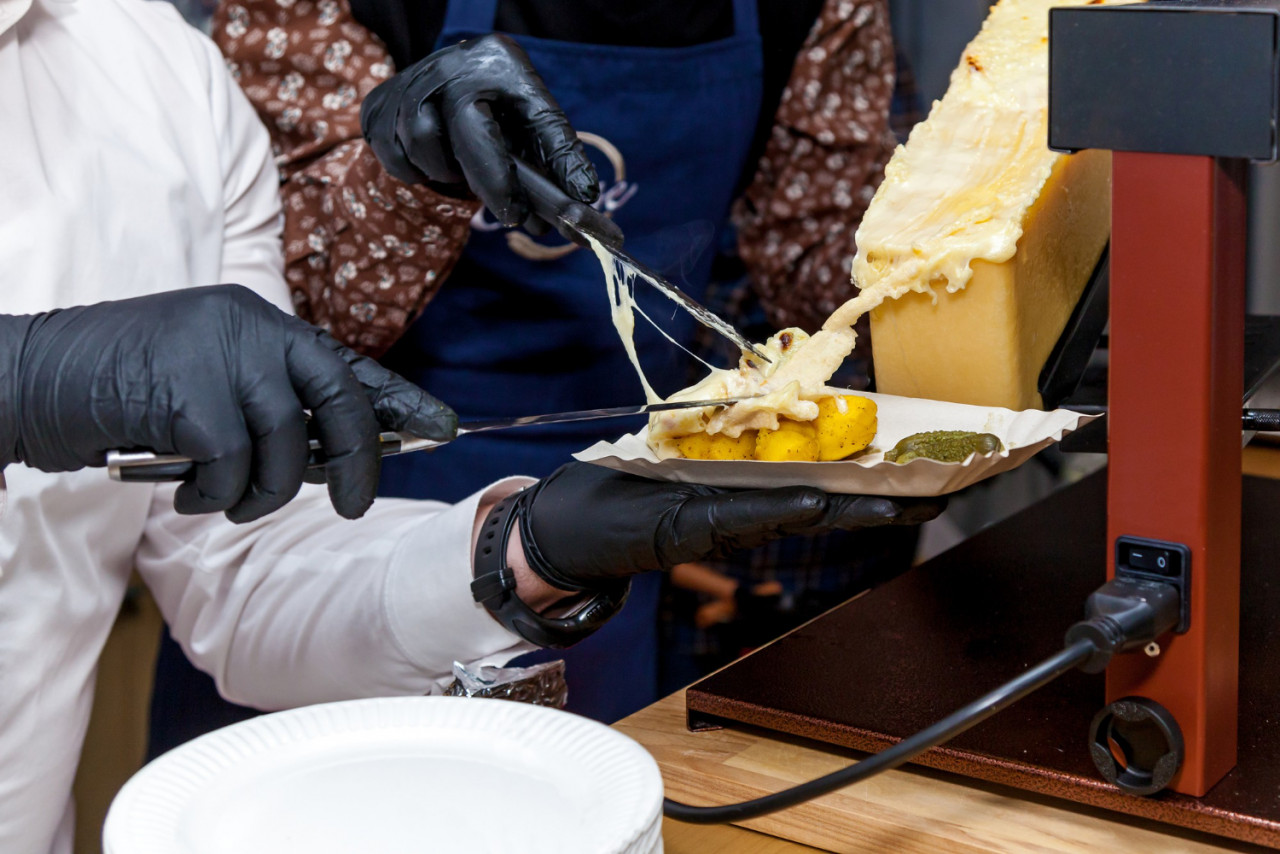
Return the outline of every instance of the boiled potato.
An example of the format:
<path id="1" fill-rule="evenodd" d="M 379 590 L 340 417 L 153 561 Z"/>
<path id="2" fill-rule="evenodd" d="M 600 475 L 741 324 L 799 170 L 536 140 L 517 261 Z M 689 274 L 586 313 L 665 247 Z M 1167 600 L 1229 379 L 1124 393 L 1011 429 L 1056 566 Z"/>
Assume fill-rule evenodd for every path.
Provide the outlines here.
<path id="1" fill-rule="evenodd" d="M 814 422 L 819 448 L 819 460 L 826 461 L 840 460 L 868 447 L 875 437 L 878 428 L 876 404 L 870 399 L 855 395 L 844 395 L 838 398 L 833 396 L 818 401 L 819 413 Z M 845 412 L 840 412 L 839 400 L 845 401 Z"/>
<path id="2" fill-rule="evenodd" d="M 815 425 L 809 422 L 798 422 L 780 417 L 778 430 L 760 429 L 756 438 L 755 459 L 763 461 L 817 461 L 819 457 L 819 445 L 817 429 Z"/>
<path id="3" fill-rule="evenodd" d="M 684 458 L 707 460 L 746 460 L 753 459 L 756 445 L 756 431 L 750 430 L 743 432 L 739 438 L 733 438 L 720 434 L 697 433 L 681 437 L 675 440 L 678 451 Z"/>

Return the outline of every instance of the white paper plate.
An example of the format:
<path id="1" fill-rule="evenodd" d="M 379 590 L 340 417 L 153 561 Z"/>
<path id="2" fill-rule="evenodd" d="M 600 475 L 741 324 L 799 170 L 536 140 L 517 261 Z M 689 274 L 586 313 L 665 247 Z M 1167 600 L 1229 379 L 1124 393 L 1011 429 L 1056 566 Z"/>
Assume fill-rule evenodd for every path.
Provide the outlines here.
<path id="1" fill-rule="evenodd" d="M 362 700 L 314 706 L 260 717 L 216 731 L 176 749 L 147 765 L 125 785 L 112 804 L 104 829 L 104 854 L 386 854 L 444 852 L 650 854 L 661 851 L 662 781 L 655 761 L 635 741 L 594 721 L 551 709 L 506 701 L 445 696 Z"/>
<path id="2" fill-rule="evenodd" d="M 830 462 L 717 461 L 678 459 L 661 460 L 647 447 L 646 430 L 624 436 L 612 443 L 600 442 L 575 455 L 575 459 L 650 478 L 723 487 L 758 488 L 808 484 L 835 493 L 893 496 L 941 496 L 1021 465 L 1041 450 L 1096 417 L 1069 411 L 1019 411 L 852 391 L 877 402 L 878 432 L 871 448 L 854 459 Z M 1001 439 L 1006 451 L 983 456 L 974 455 L 962 463 L 944 463 L 928 459 L 917 459 L 901 465 L 884 461 L 883 453 L 911 434 L 936 430 L 958 430 L 993 433 Z"/>

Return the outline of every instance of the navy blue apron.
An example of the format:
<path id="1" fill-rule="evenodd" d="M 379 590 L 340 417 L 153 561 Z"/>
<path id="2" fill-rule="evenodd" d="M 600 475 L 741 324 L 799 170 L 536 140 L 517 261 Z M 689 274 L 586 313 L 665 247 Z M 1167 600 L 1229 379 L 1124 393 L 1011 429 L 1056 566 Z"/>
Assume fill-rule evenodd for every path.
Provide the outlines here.
<path id="1" fill-rule="evenodd" d="M 604 46 L 516 36 L 585 143 L 602 182 L 602 206 L 626 233 L 626 249 L 640 261 L 665 273 L 700 300 L 709 280 L 713 240 L 725 221 L 755 131 L 762 89 L 762 55 L 755 0 L 734 0 L 735 33 L 727 39 L 685 48 Z M 422 316 L 383 361 L 454 407 L 462 418 L 542 413 L 641 403 L 644 394 L 612 324 L 602 270 L 592 252 L 570 249 L 559 236 L 533 241 L 523 234 L 505 232 L 482 210 L 460 262 Z M 386 460 L 381 494 L 455 501 L 510 473 L 544 477 L 588 445 L 637 428 L 637 423 L 616 420 L 470 436 L 438 451 Z M 639 577 L 625 610 L 593 638 L 569 651 L 570 709 L 611 721 L 653 700 L 656 694 L 656 607 L 660 577 Z M 638 317 L 635 345 L 659 393 L 668 394 L 688 383 L 690 359 Z M 439 47 L 492 31 L 497 0 L 456 0 L 449 5 Z M 694 322 L 644 285 L 637 287 L 639 305 L 679 342 L 691 341 Z"/>

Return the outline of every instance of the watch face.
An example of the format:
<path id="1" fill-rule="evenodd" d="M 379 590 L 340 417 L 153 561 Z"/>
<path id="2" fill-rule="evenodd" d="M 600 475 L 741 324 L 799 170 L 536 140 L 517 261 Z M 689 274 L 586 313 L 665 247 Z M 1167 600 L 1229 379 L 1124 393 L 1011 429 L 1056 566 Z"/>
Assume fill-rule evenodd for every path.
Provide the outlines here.
<path id="1" fill-rule="evenodd" d="M 588 632 L 593 632 L 599 628 L 623 606 L 629 594 L 631 585 L 628 578 L 619 583 L 611 585 L 609 589 L 601 591 L 584 602 L 569 616 L 576 625 L 585 629 L 589 626 Z"/>

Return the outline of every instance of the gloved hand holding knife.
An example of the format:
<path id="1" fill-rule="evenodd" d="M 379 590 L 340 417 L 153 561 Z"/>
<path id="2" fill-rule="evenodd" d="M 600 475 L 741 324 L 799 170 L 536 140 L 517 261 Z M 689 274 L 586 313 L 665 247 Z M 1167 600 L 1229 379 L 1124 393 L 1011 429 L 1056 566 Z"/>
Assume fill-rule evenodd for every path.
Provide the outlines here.
<path id="1" fill-rule="evenodd" d="M 362 515 L 373 501 L 380 471 L 379 431 L 400 430 L 443 441 L 455 436 L 458 421 L 452 410 L 406 380 L 342 346 L 318 328 L 286 314 L 246 288 L 228 285 L 184 290 L 33 315 L 0 317 L 0 466 L 17 461 L 51 473 L 103 465 L 109 450 L 139 448 L 194 459 L 194 476 L 177 490 L 175 505 L 180 513 L 224 512 L 235 522 L 251 521 L 277 509 L 293 498 L 303 482 L 308 456 L 307 412 L 329 464 L 323 471 L 335 509 L 348 519 Z"/>
<path id="2" fill-rule="evenodd" d="M 586 232 L 697 320 L 766 363 L 769 359 L 731 326 L 658 275 L 621 253 L 623 233 L 613 221 L 590 206 L 599 195 L 598 177 L 572 127 L 521 48 L 507 36 L 491 34 L 436 51 L 375 88 L 361 105 L 362 132 L 387 173 L 406 183 L 426 183 L 446 195 L 466 198 L 468 187 L 504 225 L 544 234 L 549 224 L 574 243 L 587 246 Z"/>

